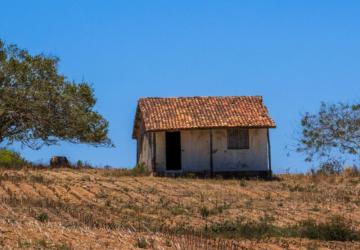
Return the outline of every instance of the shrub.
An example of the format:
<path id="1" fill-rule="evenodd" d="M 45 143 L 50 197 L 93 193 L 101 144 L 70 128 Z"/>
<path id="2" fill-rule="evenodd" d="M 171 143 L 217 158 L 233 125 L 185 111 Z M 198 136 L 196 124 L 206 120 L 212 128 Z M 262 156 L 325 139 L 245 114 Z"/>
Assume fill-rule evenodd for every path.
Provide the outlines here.
<path id="1" fill-rule="evenodd" d="M 150 174 L 149 170 L 148 169 L 144 163 L 140 163 L 136 165 L 132 170 L 132 174 L 135 176 L 145 176 Z"/>
<path id="2" fill-rule="evenodd" d="M 168 239 L 166 239 L 165 244 L 167 247 L 172 247 L 172 244 L 170 240 Z"/>
<path id="3" fill-rule="evenodd" d="M 318 168 L 317 173 L 323 174 L 325 175 L 329 175 L 338 174 L 342 173 L 344 169 L 343 170 L 343 165 L 340 161 L 336 160 L 330 160 L 321 164 L 319 170 Z"/>
<path id="4" fill-rule="evenodd" d="M 1 148 L 0 151 L 0 166 L 3 167 L 20 167 L 26 165 L 27 163 L 21 156 L 20 154 L 14 151 L 3 148 Z"/>
<path id="5" fill-rule="evenodd" d="M 242 187 L 246 187 L 246 183 L 245 179 L 241 179 L 240 182 L 240 186 Z"/>
<path id="6" fill-rule="evenodd" d="M 348 167 L 344 169 L 343 173 L 345 177 L 356 177 L 360 176 L 360 169 L 356 166 L 352 166 L 354 167 Z"/>
<path id="7" fill-rule="evenodd" d="M 328 240 L 343 241 L 360 240 L 360 232 L 359 232 L 352 228 L 352 226 L 348 223 L 342 217 L 338 216 L 333 216 L 328 219 L 328 221 L 324 223 L 317 223 L 313 220 L 306 220 L 301 222 L 297 225 L 295 230 L 300 237 L 306 237 L 311 239 Z"/>
<path id="8" fill-rule="evenodd" d="M 43 223 L 48 221 L 49 219 L 48 214 L 46 213 L 42 213 L 40 214 L 35 218 L 41 222 L 43 222 Z"/>
<path id="9" fill-rule="evenodd" d="M 78 160 L 76 164 L 77 169 L 78 168 L 82 168 L 84 165 L 82 161 L 80 160 Z"/>
<path id="10" fill-rule="evenodd" d="M 121 168 L 115 169 L 116 168 L 112 168 L 110 169 L 106 169 L 106 171 L 103 171 L 101 172 L 104 177 L 111 177 L 115 178 L 129 176 L 133 176 L 135 175 L 133 171 L 135 169 L 125 169 Z"/>
<path id="11" fill-rule="evenodd" d="M 211 225 L 204 228 L 203 233 L 208 236 L 217 236 L 219 235 L 232 238 L 236 237 L 249 238 L 258 238 L 272 236 L 280 236 L 284 234 L 283 229 L 276 226 L 270 223 L 270 219 L 267 217 L 263 217 L 265 218 L 261 218 L 259 222 L 253 221 L 235 220 L 237 221 L 225 221 L 220 223 L 216 223 Z"/>
<path id="12" fill-rule="evenodd" d="M 45 239 L 40 239 L 36 241 L 36 243 L 40 248 L 41 249 L 48 248 L 48 245 Z"/>
<path id="13" fill-rule="evenodd" d="M 39 175 L 31 175 L 30 174 L 29 179 L 31 182 L 40 183 L 46 183 L 47 181 L 44 177 L 44 176 L 37 174 Z"/>
<path id="14" fill-rule="evenodd" d="M 66 243 L 61 243 L 63 244 L 55 245 L 56 250 L 57 249 L 58 250 L 71 250 L 74 248 L 70 247 L 72 246 Z"/>
<path id="15" fill-rule="evenodd" d="M 360 232 L 355 229 L 341 217 L 337 216 L 330 217 L 326 223 L 318 223 L 313 220 L 307 220 L 299 222 L 296 226 L 280 227 L 273 224 L 274 218 L 265 215 L 258 221 L 248 221 L 243 219 L 241 220 L 220 222 L 205 226 L 200 233 L 205 236 L 213 237 L 224 236 L 222 237 L 234 238 L 238 237 L 243 238 L 258 238 L 256 239 L 267 237 L 297 237 L 330 241 L 351 241 L 360 240 Z"/>
<path id="16" fill-rule="evenodd" d="M 105 192 L 107 191 L 101 190 L 99 192 L 95 194 L 95 197 L 99 199 L 106 198 L 108 197 L 108 194 Z"/>
<path id="17" fill-rule="evenodd" d="M 31 242 L 25 241 L 18 241 L 17 246 L 20 248 L 27 248 L 27 249 L 31 247 Z"/>
<path id="18" fill-rule="evenodd" d="M 106 200 L 105 202 L 105 206 L 110 207 L 111 205 L 111 200 Z"/>
<path id="19" fill-rule="evenodd" d="M 183 177 L 185 178 L 194 179 L 198 176 L 194 173 L 190 172 L 187 173 L 185 173 Z"/>
<path id="20" fill-rule="evenodd" d="M 148 245 L 146 239 L 143 237 L 139 237 L 138 239 L 137 237 L 136 247 L 141 248 L 147 248 Z"/>
<path id="21" fill-rule="evenodd" d="M 209 216 L 210 214 L 210 210 L 205 206 L 204 206 L 200 208 L 200 213 L 203 218 L 205 218 Z"/>
<path id="22" fill-rule="evenodd" d="M 176 205 L 169 207 L 168 210 L 172 213 L 170 214 L 177 215 L 178 215 L 186 213 L 186 209 L 181 205 L 180 204 L 176 204 Z"/>

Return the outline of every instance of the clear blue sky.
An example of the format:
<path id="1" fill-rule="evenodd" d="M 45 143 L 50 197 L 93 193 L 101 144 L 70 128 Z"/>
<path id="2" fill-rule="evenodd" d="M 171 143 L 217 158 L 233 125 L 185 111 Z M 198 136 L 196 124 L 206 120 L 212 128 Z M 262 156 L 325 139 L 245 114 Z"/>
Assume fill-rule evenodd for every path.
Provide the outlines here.
<path id="1" fill-rule="evenodd" d="M 135 142 L 130 138 L 136 104 L 138 97 L 154 96 L 263 95 L 265 102 L 278 125 L 277 129 L 271 131 L 273 162 L 275 172 L 289 168 L 295 171 L 306 170 L 311 166 L 303 162 L 303 157 L 294 153 L 288 156 L 285 147 L 294 143 L 293 137 L 301 112 L 317 110 L 321 100 L 330 102 L 360 100 L 360 1 L 272 1 L 268 0 L 258 1 L 115 1 L 49 1 L 45 0 L 23 1 L 12 0 L 1 2 L 0 29 L 0 38 L 9 43 L 14 43 L 35 53 L 43 53 L 60 57 L 60 71 L 75 81 L 85 80 L 93 84 L 98 101 L 96 108 L 110 121 L 110 135 L 116 145 L 114 149 L 64 144 L 33 151 L 15 146 L 29 160 L 47 162 L 51 155 L 66 155 L 73 161 L 80 159 L 98 165 L 109 165 L 121 167 L 132 167 L 135 163 Z"/>

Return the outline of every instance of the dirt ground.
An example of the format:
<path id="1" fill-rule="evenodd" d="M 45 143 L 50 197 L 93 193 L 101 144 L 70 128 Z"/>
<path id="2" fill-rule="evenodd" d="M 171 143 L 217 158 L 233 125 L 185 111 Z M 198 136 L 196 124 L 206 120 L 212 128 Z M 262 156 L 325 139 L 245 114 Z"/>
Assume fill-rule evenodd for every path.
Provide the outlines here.
<path id="1" fill-rule="evenodd" d="M 350 221 L 355 229 L 360 230 L 360 177 L 343 175 L 326 177 L 322 176 L 283 175 L 276 181 L 252 180 L 237 180 L 143 177 L 124 176 L 122 171 L 113 170 L 59 169 L 53 170 L 24 168 L 20 170 L 0 170 L 0 249 L 135 249 L 139 248 L 158 249 L 360 249 L 360 242 L 346 242 L 322 241 L 297 238 L 237 239 L 217 238 L 213 239 L 174 232 L 196 230 L 215 223 L 242 218 L 250 219 L 256 221 L 264 217 L 272 218 L 274 224 L 281 227 L 292 225 L 310 218 L 322 223 L 331 215 L 339 215 Z M 207 212 L 204 217 L 204 207 Z"/>

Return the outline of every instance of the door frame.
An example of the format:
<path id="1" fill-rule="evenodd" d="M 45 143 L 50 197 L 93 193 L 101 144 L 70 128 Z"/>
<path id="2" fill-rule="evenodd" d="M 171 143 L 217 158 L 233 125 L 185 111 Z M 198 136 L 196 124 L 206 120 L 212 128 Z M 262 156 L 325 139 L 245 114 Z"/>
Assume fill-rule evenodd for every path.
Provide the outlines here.
<path id="1" fill-rule="evenodd" d="M 181 135 L 181 131 L 165 131 L 165 162 L 166 172 L 181 172 L 183 171 L 182 160 L 182 150 Z M 179 150 L 178 155 L 179 153 L 179 160 L 178 158 L 179 164 L 180 169 L 169 169 L 168 166 L 168 142 L 167 137 L 169 133 L 178 133 L 179 137 Z"/>

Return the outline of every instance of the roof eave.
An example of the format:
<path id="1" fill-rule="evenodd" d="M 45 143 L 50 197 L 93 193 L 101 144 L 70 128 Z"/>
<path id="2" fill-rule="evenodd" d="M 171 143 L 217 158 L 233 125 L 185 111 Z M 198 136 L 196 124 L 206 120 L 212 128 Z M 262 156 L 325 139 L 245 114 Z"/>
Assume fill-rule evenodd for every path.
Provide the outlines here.
<path id="1" fill-rule="evenodd" d="M 269 126 L 221 126 L 203 127 L 190 127 L 192 128 L 186 127 L 173 128 L 161 129 L 147 129 L 144 131 L 149 132 L 159 132 L 170 131 L 189 130 L 195 130 L 214 129 L 221 129 L 234 128 L 241 127 L 239 128 L 251 129 L 272 128 L 276 128 L 276 125 L 273 125 Z"/>

